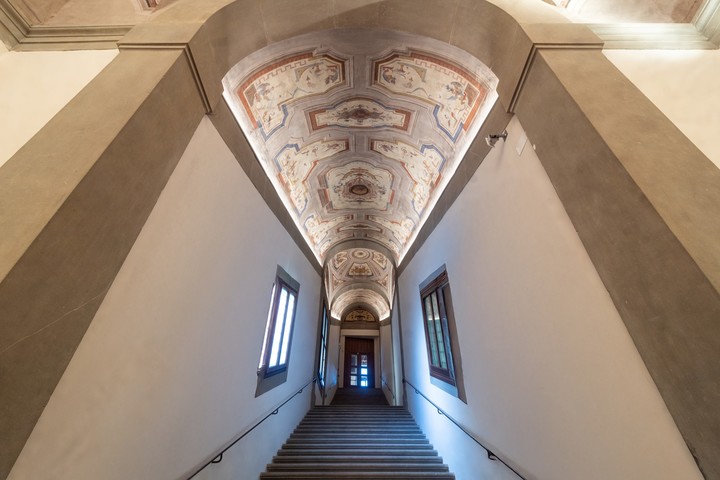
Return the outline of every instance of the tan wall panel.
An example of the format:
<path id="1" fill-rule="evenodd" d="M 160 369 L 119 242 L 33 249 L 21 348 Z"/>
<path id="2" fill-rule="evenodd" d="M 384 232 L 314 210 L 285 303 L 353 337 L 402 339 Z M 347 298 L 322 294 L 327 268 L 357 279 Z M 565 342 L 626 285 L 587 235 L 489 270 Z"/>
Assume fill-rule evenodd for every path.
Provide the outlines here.
<path id="1" fill-rule="evenodd" d="M 538 155 L 663 397 L 680 430 L 709 478 L 720 475 L 720 466 L 716 450 L 720 440 L 720 416 L 716 407 L 720 402 L 720 383 L 715 366 L 720 363 L 720 338 L 717 321 L 720 316 L 720 297 L 706 276 L 663 219 L 650 196 L 636 178 L 624 168 L 627 163 L 644 164 L 649 171 L 658 158 L 657 146 L 644 135 L 649 125 L 663 125 L 667 120 L 611 66 L 591 68 L 592 76 L 579 65 L 608 62 L 599 52 L 543 51 L 535 60 L 518 103 L 517 112 L 531 139 L 537 146 Z M 692 152 L 692 145 L 675 130 L 661 145 L 669 150 L 661 155 L 682 157 L 677 148 Z M 590 89 L 609 89 L 591 100 L 587 92 L 568 98 L 568 92 Z M 619 127 L 608 137 L 606 127 L 613 123 L 626 126 L 623 131 Z M 676 208 L 692 208 L 681 197 L 676 199 Z M 711 224 L 719 217 L 710 210 L 704 213 Z M 663 167 L 658 163 L 657 170 L 647 172 L 648 176 L 658 176 Z M 704 247 L 717 250 L 717 243 L 707 243 Z M 662 182 L 673 182 L 666 171 Z M 677 185 L 667 190 L 666 195 L 672 195 Z M 593 111 L 602 107 L 602 115 Z"/>
<path id="2" fill-rule="evenodd" d="M 9 471 L 103 298 L 202 115 L 203 111 L 186 58 L 178 51 L 123 53 L 28 144 L 0 170 L 0 203 L 3 209 L 3 245 L 12 244 L 2 250 L 3 266 L 12 267 L 0 285 L 0 307 L 3 334 L 0 355 L 0 403 L 11 413 L 0 418 L 0 436 L 4 440 L 0 453 L 0 478 Z M 18 365 L 33 365 L 39 369 L 32 375 L 18 376 Z M 168 90 L 184 100 L 172 108 Z M 131 78 L 148 81 L 132 88 Z"/>

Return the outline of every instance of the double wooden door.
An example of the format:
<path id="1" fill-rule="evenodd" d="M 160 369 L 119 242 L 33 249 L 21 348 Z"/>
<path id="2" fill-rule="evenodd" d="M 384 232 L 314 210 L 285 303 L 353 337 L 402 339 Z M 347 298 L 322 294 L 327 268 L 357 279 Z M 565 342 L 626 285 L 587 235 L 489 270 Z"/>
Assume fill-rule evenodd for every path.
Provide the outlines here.
<path id="1" fill-rule="evenodd" d="M 352 337 L 346 337 L 345 342 L 345 377 L 344 387 L 374 388 L 374 343 L 373 339 L 369 339 Z"/>

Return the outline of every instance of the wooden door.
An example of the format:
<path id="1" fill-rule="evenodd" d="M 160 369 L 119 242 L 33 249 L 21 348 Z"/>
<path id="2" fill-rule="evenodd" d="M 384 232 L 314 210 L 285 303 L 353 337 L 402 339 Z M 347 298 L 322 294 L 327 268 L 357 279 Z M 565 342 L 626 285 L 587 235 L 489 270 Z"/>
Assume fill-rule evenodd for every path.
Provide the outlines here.
<path id="1" fill-rule="evenodd" d="M 344 387 L 374 388 L 374 343 L 373 339 L 369 339 L 352 337 L 346 337 L 345 344 L 345 378 Z"/>

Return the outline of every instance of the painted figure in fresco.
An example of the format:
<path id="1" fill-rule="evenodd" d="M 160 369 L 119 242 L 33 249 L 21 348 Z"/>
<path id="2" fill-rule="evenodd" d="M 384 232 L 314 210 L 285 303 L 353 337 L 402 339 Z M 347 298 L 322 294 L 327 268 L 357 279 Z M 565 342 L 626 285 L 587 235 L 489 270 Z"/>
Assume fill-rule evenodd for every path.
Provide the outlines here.
<path id="1" fill-rule="evenodd" d="M 425 82 L 415 67 L 399 62 L 387 65 L 382 65 L 380 73 L 382 80 L 386 85 L 395 87 L 392 90 L 408 94 L 417 94 L 421 91 L 427 99 L 430 97 L 423 86 Z"/>
<path id="2" fill-rule="evenodd" d="M 321 60 L 307 64 L 302 60 L 287 68 L 281 66 L 257 79 L 242 92 L 244 96 L 252 117 L 266 138 L 273 134 L 277 128 L 282 125 L 285 117 L 283 106 L 290 101 L 309 95 L 323 93 L 341 81 L 342 73 L 340 66 Z"/>
<path id="3" fill-rule="evenodd" d="M 302 213 L 307 205 L 307 189 L 304 182 L 319 160 L 326 158 L 347 148 L 345 141 L 319 141 L 304 147 L 298 151 L 296 145 L 288 145 L 275 160 L 278 171 L 279 178 L 284 185 L 298 213 Z"/>
<path id="4" fill-rule="evenodd" d="M 324 221 L 319 219 L 314 215 L 310 215 L 305 221 L 304 226 L 314 244 L 316 246 L 328 236 L 329 231 L 341 223 L 352 219 L 352 216 L 340 216 Z"/>
<path id="5" fill-rule="evenodd" d="M 323 62 L 317 62 L 298 72 L 299 73 L 297 84 L 298 89 L 308 93 L 321 93 L 327 90 L 327 87 L 337 82 L 340 77 L 340 71 L 337 65 L 329 65 Z"/>
<path id="6" fill-rule="evenodd" d="M 444 99 L 443 106 L 443 116 L 447 126 L 453 128 L 459 128 L 459 124 L 465 120 L 476 96 L 469 87 L 467 88 L 459 82 L 453 81 L 445 86 L 447 94 Z"/>
<path id="7" fill-rule="evenodd" d="M 253 109 L 261 114 L 260 118 L 256 120 L 262 125 L 267 125 L 271 124 L 277 113 L 277 100 L 274 94 L 275 90 L 275 86 L 267 82 L 259 84 L 248 90 L 246 97 L 249 103 Z"/>

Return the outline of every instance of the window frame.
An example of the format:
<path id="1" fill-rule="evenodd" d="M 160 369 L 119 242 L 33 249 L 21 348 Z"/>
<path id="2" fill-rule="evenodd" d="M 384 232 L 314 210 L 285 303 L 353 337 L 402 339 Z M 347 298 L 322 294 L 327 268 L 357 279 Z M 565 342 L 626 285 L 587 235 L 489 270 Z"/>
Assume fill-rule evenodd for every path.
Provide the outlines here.
<path id="1" fill-rule="evenodd" d="M 320 350 L 318 358 L 318 381 L 320 388 L 324 389 L 325 387 L 327 362 L 327 353 L 329 332 L 330 320 L 329 313 L 324 302 L 323 302 L 320 337 Z"/>
<path id="2" fill-rule="evenodd" d="M 453 363 L 452 347 L 450 341 L 449 329 L 443 289 L 450 286 L 446 271 L 442 271 L 439 276 L 430 281 L 420 292 L 423 315 L 423 320 L 430 373 L 434 377 L 454 386 L 456 385 Z M 428 307 L 431 311 L 433 326 L 429 328 Z M 439 335 L 443 338 L 438 339 Z"/>
<path id="3" fill-rule="evenodd" d="M 257 369 L 258 383 L 256 391 L 256 397 L 285 382 L 291 357 L 292 337 L 296 319 L 299 300 L 300 284 L 278 265 L 275 280 L 272 287 L 269 307 L 262 347 Z M 285 292 L 285 299 L 283 302 L 283 292 Z"/>
<path id="4" fill-rule="evenodd" d="M 464 383 L 462 377 L 462 364 L 460 356 L 459 342 L 455 320 L 449 278 L 445 264 L 429 276 L 419 287 L 423 328 L 425 335 L 429 374 L 431 378 L 431 383 L 466 402 Z M 428 305 L 432 311 L 432 332 L 429 324 Z M 439 342 L 439 335 L 443 336 Z"/>

